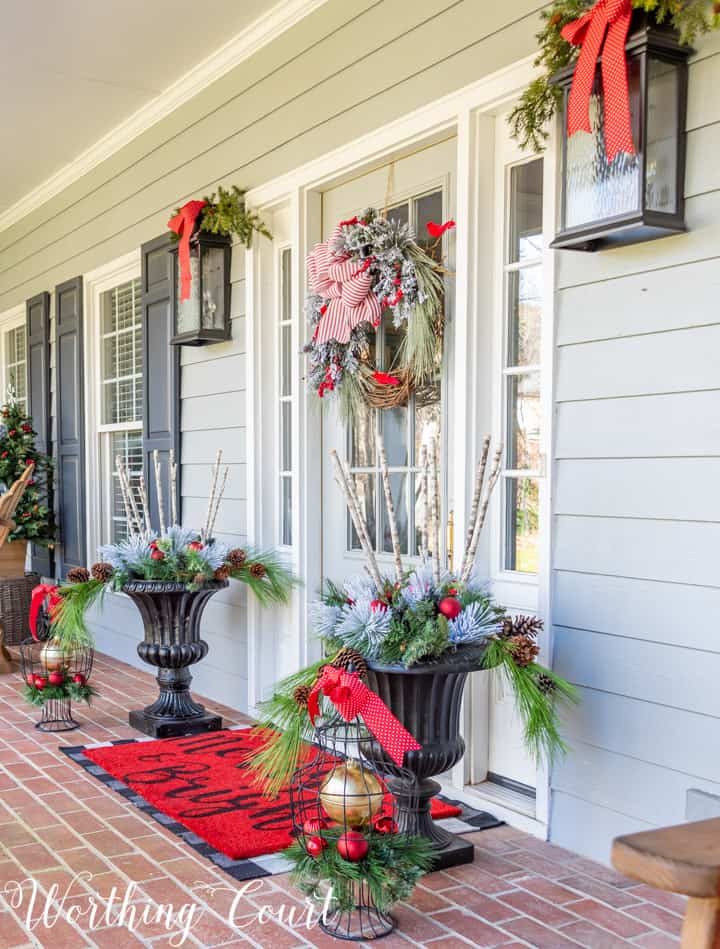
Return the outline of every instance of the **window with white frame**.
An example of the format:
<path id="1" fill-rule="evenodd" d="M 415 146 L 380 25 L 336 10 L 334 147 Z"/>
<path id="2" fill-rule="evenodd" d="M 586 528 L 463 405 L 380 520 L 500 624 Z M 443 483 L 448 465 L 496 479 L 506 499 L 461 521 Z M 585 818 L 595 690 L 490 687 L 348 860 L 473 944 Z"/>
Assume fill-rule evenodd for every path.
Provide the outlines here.
<path id="1" fill-rule="evenodd" d="M 3 374 L 5 390 L 3 394 L 3 401 L 12 396 L 16 399 L 22 409 L 27 411 L 27 369 L 26 346 L 26 335 L 25 322 L 5 331 L 3 343 L 4 374 Z"/>
<path id="2" fill-rule="evenodd" d="M 291 546 L 293 542 L 292 529 L 292 445 L 293 438 L 292 425 L 292 291 L 291 277 L 292 253 L 291 248 L 284 248 L 280 254 L 280 265 L 279 286 L 280 290 L 279 313 L 279 406 L 279 476 L 280 480 L 279 529 L 279 543 L 286 546 Z"/>
<path id="3" fill-rule="evenodd" d="M 134 278 L 106 291 L 100 296 L 100 418 L 98 427 L 101 469 L 99 482 L 110 486 L 103 502 L 102 521 L 102 542 L 116 542 L 128 537 L 127 519 L 116 470 L 116 459 L 118 455 L 124 462 L 133 485 L 138 485 L 143 465 L 142 439 L 143 413 L 143 394 L 141 281 Z"/>
<path id="4" fill-rule="evenodd" d="M 541 474 L 541 418 L 540 359 L 543 298 L 543 159 L 536 159 L 508 167 L 506 191 L 506 232 L 504 262 L 504 336 L 503 387 L 506 452 L 503 473 L 504 528 L 503 533 L 503 568 L 532 575 L 538 573 L 539 545 L 539 481 Z"/>

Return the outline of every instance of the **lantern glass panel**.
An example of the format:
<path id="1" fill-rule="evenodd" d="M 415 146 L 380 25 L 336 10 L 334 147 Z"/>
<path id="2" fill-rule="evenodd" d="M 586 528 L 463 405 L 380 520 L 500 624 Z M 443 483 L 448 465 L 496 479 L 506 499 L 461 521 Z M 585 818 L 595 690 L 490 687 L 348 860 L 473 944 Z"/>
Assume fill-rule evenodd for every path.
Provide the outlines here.
<path id="1" fill-rule="evenodd" d="M 223 330 L 226 318 L 225 309 L 225 247 L 206 246 L 202 248 L 202 329 L 210 329 Z"/>
<path id="2" fill-rule="evenodd" d="M 604 103 L 600 73 L 598 68 L 590 102 L 590 116 L 591 132 L 578 132 L 567 139 L 566 168 L 566 181 L 565 228 L 577 227 L 601 220 L 638 211 L 640 207 L 640 161 L 638 155 L 631 156 L 621 151 L 609 164 L 606 155 L 604 129 Z M 633 135 L 636 147 L 640 144 L 639 125 L 640 99 L 640 60 L 631 58 L 628 63 L 628 77 Z"/>
<path id="3" fill-rule="evenodd" d="M 679 66 L 650 56 L 648 62 L 647 160 L 646 177 L 646 205 L 648 209 L 668 213 L 676 213 L 678 208 L 677 181 L 677 167 L 679 150 L 678 137 L 678 120 L 680 85 Z"/>
<path id="4" fill-rule="evenodd" d="M 200 326 L 199 278 L 200 268 L 199 247 L 195 244 L 191 244 L 189 257 L 191 278 L 190 295 L 186 300 L 181 300 L 181 280 L 179 260 L 175 259 L 176 301 L 176 334 L 196 333 Z"/>

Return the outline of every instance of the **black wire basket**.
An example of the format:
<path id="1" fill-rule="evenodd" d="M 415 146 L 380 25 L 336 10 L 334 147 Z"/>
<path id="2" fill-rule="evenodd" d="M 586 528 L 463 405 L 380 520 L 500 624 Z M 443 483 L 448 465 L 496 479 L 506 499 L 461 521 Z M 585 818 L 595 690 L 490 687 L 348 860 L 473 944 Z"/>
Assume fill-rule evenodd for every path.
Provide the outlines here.
<path id="1" fill-rule="evenodd" d="M 295 772 L 289 789 L 294 838 L 312 856 L 332 848 L 333 859 L 339 858 L 349 864 L 359 864 L 381 834 L 397 834 L 396 805 L 389 788 L 399 778 L 406 787 L 415 781 L 411 772 L 388 761 L 379 765 L 367 759 L 365 752 L 373 738 L 359 717 L 348 722 L 338 715 L 320 723 L 316 728 L 309 760 Z M 325 900 L 325 910 L 318 925 L 326 934 L 341 940 L 368 941 L 387 935 L 395 929 L 396 921 L 386 905 L 380 905 L 370 881 L 360 873 L 357 878 L 345 882 L 340 899 L 335 888 L 331 897 L 327 895 L 328 884 L 319 884 L 320 889 L 312 894 L 316 900 Z"/>
<path id="2" fill-rule="evenodd" d="M 23 682 L 29 686 L 34 685 L 37 693 L 41 695 L 47 688 L 49 696 L 40 704 L 41 717 L 34 727 L 45 732 L 62 732 L 77 729 L 81 724 L 73 717 L 71 696 L 66 691 L 72 683 L 84 689 L 88 686 L 93 664 L 94 650 L 90 647 L 77 646 L 63 647 L 55 640 L 48 638 L 49 625 L 38 619 L 38 640 L 30 638 L 23 641 L 20 647 L 21 671 Z"/>

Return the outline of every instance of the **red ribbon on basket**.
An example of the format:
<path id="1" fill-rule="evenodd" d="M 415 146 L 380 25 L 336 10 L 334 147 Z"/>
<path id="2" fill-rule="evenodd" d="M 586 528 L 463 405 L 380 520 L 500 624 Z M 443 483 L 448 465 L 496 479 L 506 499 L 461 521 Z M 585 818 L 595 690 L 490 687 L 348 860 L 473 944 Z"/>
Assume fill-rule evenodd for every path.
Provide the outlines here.
<path id="1" fill-rule="evenodd" d="M 31 596 L 31 602 L 29 616 L 29 627 L 34 640 L 38 641 L 37 628 L 37 622 L 40 610 L 46 599 L 48 599 L 48 610 L 51 620 L 57 606 L 61 603 L 62 599 L 57 593 L 59 588 L 57 585 L 45 584 L 39 584 L 33 588 Z"/>
<path id="2" fill-rule="evenodd" d="M 200 200 L 191 200 L 184 205 L 175 216 L 168 221 L 168 228 L 179 236 L 179 260 L 181 284 L 180 302 L 189 298 L 192 279 L 190 268 L 190 241 L 198 214 L 206 206 L 207 202 Z"/>
<path id="3" fill-rule="evenodd" d="M 359 715 L 382 747 L 398 765 L 402 767 L 405 751 L 418 750 L 422 747 L 393 714 L 383 701 L 360 680 L 359 675 L 326 664 L 313 687 L 308 700 L 308 711 L 313 725 L 319 713 L 319 696 L 321 692 L 330 700 L 345 721 L 350 721 Z"/>
<path id="4" fill-rule="evenodd" d="M 634 155 L 635 151 L 632 134 L 625 45 L 632 14 L 631 0 L 599 0 L 589 12 L 563 27 L 561 34 L 568 42 L 581 48 L 574 74 L 568 102 L 567 131 L 569 137 L 579 130 L 591 132 L 589 109 L 597 62 L 602 50 L 601 64 L 605 111 L 605 146 L 608 163 L 621 151 Z"/>

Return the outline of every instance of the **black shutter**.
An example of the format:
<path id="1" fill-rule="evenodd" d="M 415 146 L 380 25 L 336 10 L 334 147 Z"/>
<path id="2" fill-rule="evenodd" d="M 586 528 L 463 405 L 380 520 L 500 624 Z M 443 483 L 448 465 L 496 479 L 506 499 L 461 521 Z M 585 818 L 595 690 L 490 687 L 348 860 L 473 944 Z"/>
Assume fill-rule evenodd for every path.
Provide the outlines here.
<path id="1" fill-rule="evenodd" d="M 33 420 L 33 425 L 37 433 L 36 448 L 49 455 L 51 446 L 50 395 L 50 295 L 46 291 L 26 300 L 26 328 L 28 395 L 28 411 Z M 44 547 L 33 544 L 31 548 L 31 561 L 32 569 L 45 577 L 52 577 L 54 568 L 52 552 Z M 48 490 L 47 505 L 52 509 L 53 505 L 52 491 Z"/>
<path id="2" fill-rule="evenodd" d="M 143 365 L 143 461 L 150 506 L 150 514 L 153 527 L 159 529 L 157 499 L 152 452 L 158 450 L 163 474 L 166 523 L 170 523 L 169 454 L 173 448 L 180 472 L 180 374 L 179 347 L 169 345 L 173 334 L 173 324 L 170 257 L 168 253 L 170 242 L 168 234 L 142 245 L 142 287 Z"/>
<path id="3" fill-rule="evenodd" d="M 58 563 L 58 574 L 64 578 L 69 568 L 86 565 L 84 440 L 85 436 L 84 413 L 83 348 L 83 290 L 82 277 L 76 277 L 57 286 L 55 292 L 56 423 L 57 463 L 56 490 L 60 540 Z"/>

